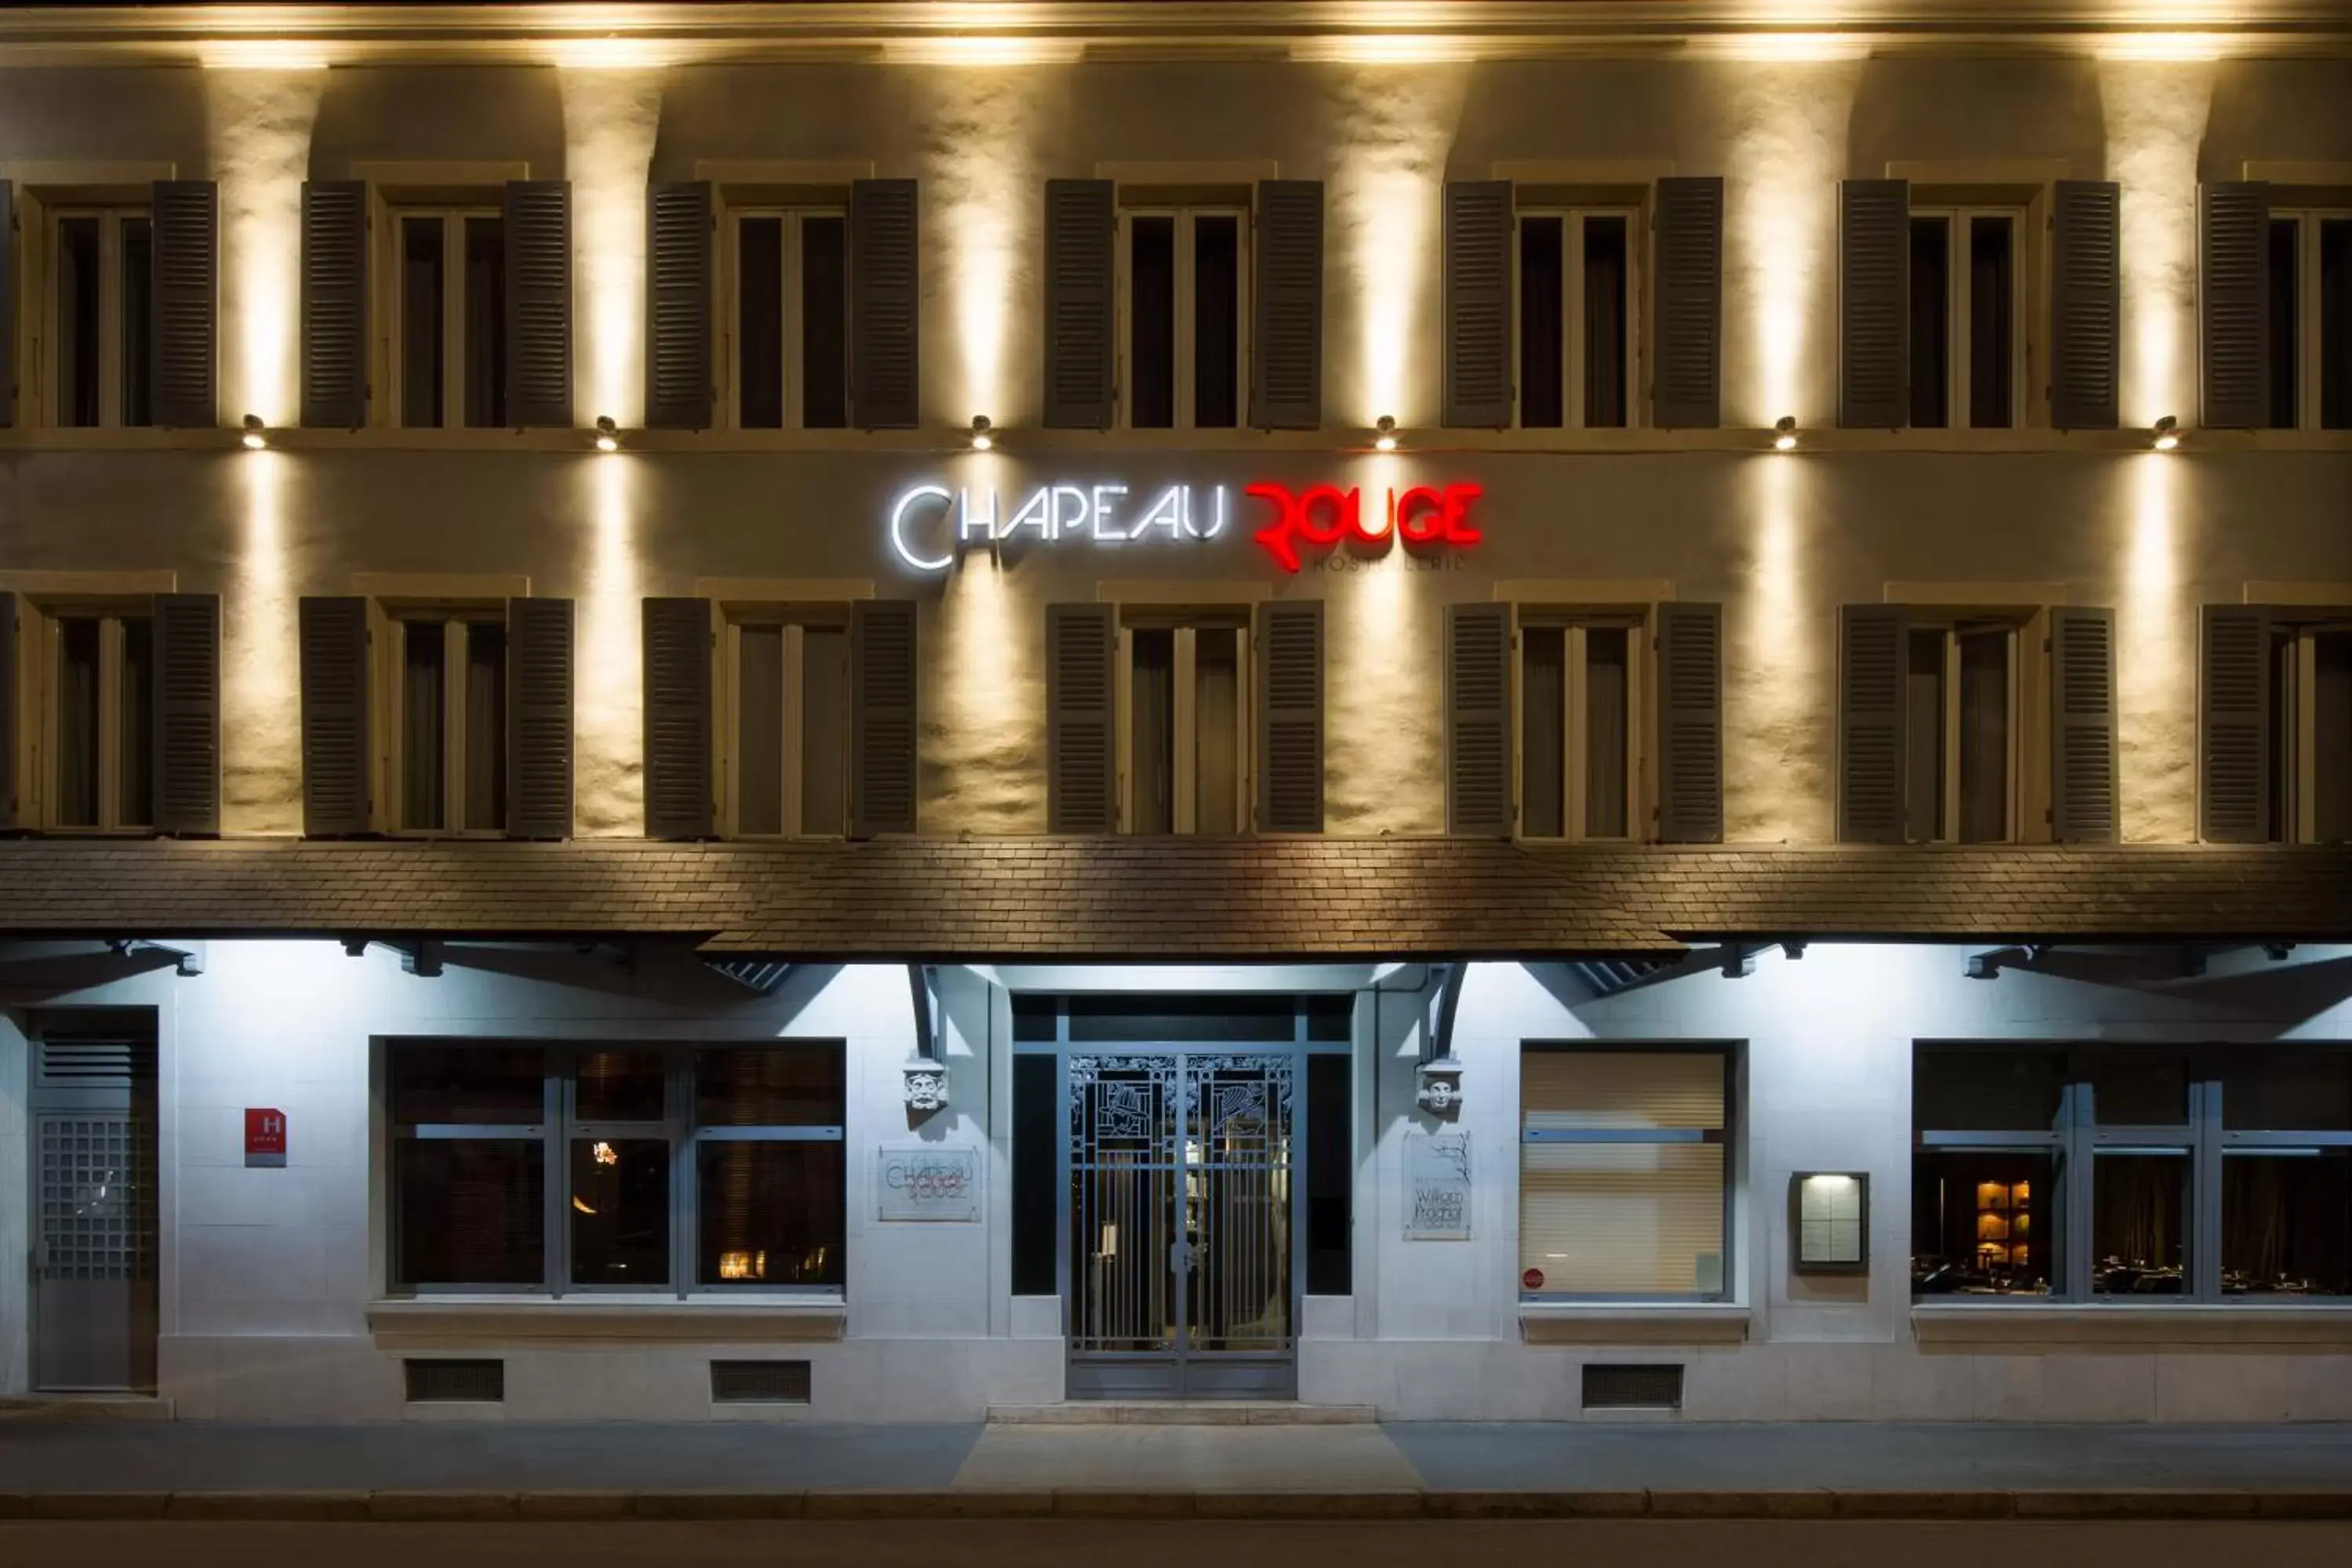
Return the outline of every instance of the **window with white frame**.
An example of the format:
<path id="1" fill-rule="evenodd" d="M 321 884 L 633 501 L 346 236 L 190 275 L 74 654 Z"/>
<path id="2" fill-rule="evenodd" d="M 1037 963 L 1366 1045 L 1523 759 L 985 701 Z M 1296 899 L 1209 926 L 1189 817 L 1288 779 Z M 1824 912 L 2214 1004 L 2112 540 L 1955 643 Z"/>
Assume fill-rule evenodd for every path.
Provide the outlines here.
<path id="1" fill-rule="evenodd" d="M 486 608 L 474 613 L 461 609 L 395 610 L 389 618 L 393 655 L 385 663 L 392 689 L 387 706 L 391 825 L 396 831 L 424 833 L 488 833 L 504 831 L 507 816 L 508 639 L 503 610 Z"/>
<path id="2" fill-rule="evenodd" d="M 734 426 L 746 429 L 839 429 L 848 426 L 848 226 L 845 202 L 824 206 L 730 206 L 726 211 L 724 253 L 731 279 L 732 313 L 728 331 L 726 408 Z"/>
<path id="3" fill-rule="evenodd" d="M 839 1289 L 845 1278 L 845 1062 L 838 1042 L 748 1046 L 556 1045 L 499 1041 L 394 1040 L 384 1047 L 391 1143 L 387 1188 L 388 1282 L 394 1291 L 651 1292 L 668 1294 L 761 1289 Z"/>
<path id="4" fill-rule="evenodd" d="M 1246 762 L 1250 750 L 1249 633 L 1244 610 L 1228 613 L 1127 611 L 1119 632 L 1120 711 L 1123 716 L 1121 816 L 1125 831 L 1141 834 L 1230 834 L 1244 831 L 1250 820 Z"/>
<path id="5" fill-rule="evenodd" d="M 1521 1126 L 1519 1246 L 1522 1292 L 1528 1296 L 1721 1300 L 1728 1294 L 1732 1201 L 1733 1057 L 1722 1047 L 1528 1045 L 1520 1054 Z"/>
<path id="6" fill-rule="evenodd" d="M 2018 626 L 2012 623 L 1959 618 L 1924 625 L 1916 611 L 1907 633 L 1905 701 L 1906 838 L 1914 842 L 2000 842 L 2016 837 L 2018 779 Z"/>
<path id="7" fill-rule="evenodd" d="M 1120 192 L 1118 294 L 1123 374 L 1119 379 L 1121 421 L 1128 428 L 1235 428 L 1244 406 L 1247 272 L 1244 256 L 1248 205 L 1244 198 L 1212 205 L 1160 203 L 1145 188 Z"/>
<path id="8" fill-rule="evenodd" d="M 746 608 L 730 611 L 725 626 L 724 832 L 733 837 L 838 836 L 847 832 L 851 753 L 849 616 L 846 606 Z"/>
<path id="9" fill-rule="evenodd" d="M 47 606 L 36 624 L 44 656 L 42 745 L 48 762 L 41 776 L 43 826 L 51 829 L 104 831 L 144 829 L 154 822 L 155 647 L 152 617 L 143 600 L 135 610 L 93 603 Z"/>
<path id="10" fill-rule="evenodd" d="M 2337 843 L 2352 840 L 2352 616 L 2339 612 L 2311 612 L 2312 619 L 2298 622 L 2275 610 L 2271 616 L 2272 700 L 2271 833 L 2273 839 L 2289 842 Z"/>
<path id="11" fill-rule="evenodd" d="M 2352 429 L 2352 210 L 2272 210 L 2266 237 L 2269 385 L 2266 390 L 2266 426 L 2282 429 Z"/>
<path id="12" fill-rule="evenodd" d="M 152 221 L 145 205 L 60 205 L 47 214 L 50 425 L 61 427 L 130 427 L 152 425 L 152 341 L 153 301 Z"/>
<path id="13" fill-rule="evenodd" d="M 502 210 L 495 205 L 402 206 L 390 208 L 393 252 L 389 289 L 391 404 L 400 426 L 415 428 L 464 427 L 494 428 L 506 426 L 505 226 Z"/>
<path id="14" fill-rule="evenodd" d="M 1518 425 L 1526 428 L 1608 428 L 1633 426 L 1639 314 L 1636 246 L 1640 212 L 1633 205 L 1522 209 L 1517 216 Z"/>
<path id="15" fill-rule="evenodd" d="M 1910 217 L 1910 418 L 1912 428 L 2008 428 L 2019 424 L 2020 390 L 2024 381 L 2024 341 L 2018 294 L 2020 237 L 2025 229 L 2023 208 L 1914 203 Z"/>
<path id="16" fill-rule="evenodd" d="M 1518 626 L 1519 831 L 1523 837 L 1577 839 L 1626 839 L 1644 837 L 1643 617 L 1638 614 L 1593 616 L 1522 607 Z"/>

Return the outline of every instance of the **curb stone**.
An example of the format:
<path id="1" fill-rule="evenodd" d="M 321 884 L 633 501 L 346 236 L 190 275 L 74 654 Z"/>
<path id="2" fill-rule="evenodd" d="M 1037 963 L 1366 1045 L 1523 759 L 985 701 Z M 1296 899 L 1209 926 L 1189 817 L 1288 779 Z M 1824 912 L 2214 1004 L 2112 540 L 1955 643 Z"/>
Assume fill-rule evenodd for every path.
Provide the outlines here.
<path id="1" fill-rule="evenodd" d="M 1837 1494 L 1824 1489 L 1706 1491 L 1654 1490 L 1649 1493 L 1649 1512 L 1652 1517 L 1679 1519 L 1816 1519 L 1834 1517 Z"/>
<path id="2" fill-rule="evenodd" d="M 1412 1490 L 1399 1489 L 1343 1492 L 1232 1492 L 1202 1491 L 1193 1494 L 1194 1516 L 1203 1518 L 1295 1520 L 1351 1520 L 1418 1517 L 1423 1511 L 1423 1493 Z"/>
<path id="3" fill-rule="evenodd" d="M 806 1498 L 806 1516 L 814 1519 L 1003 1519 L 1051 1517 L 1055 1510 L 1055 1495 L 1048 1491 L 982 1491 L 872 1489 L 868 1490 L 812 1491 Z"/>
<path id="4" fill-rule="evenodd" d="M 85 1493 L 38 1493 L 26 1496 L 27 1510 L 24 1517 L 41 1520 L 119 1521 L 154 1520 L 165 1517 L 170 1493 L 89 1492 Z"/>
<path id="5" fill-rule="evenodd" d="M 805 1492 L 746 1493 L 719 1491 L 641 1493 L 623 1498 L 632 1516 L 643 1520 L 702 1521 L 784 1520 L 804 1517 L 807 1500 Z"/>
<path id="6" fill-rule="evenodd" d="M 1642 1516 L 1648 1511 L 1649 1495 L 1642 1490 L 1570 1492 L 1436 1490 L 1422 1493 L 1423 1511 L 1425 1517 L 1443 1519 L 1507 1519 L 1626 1518 Z"/>
<path id="7" fill-rule="evenodd" d="M 1092 1519 L 1169 1519 L 1195 1517 L 1196 1498 L 1191 1492 L 1149 1492 L 1107 1489 L 1059 1489 L 1052 1495 L 1055 1517 Z"/>
<path id="8" fill-rule="evenodd" d="M 380 1491 L 371 1494 L 369 1518 L 375 1520 L 473 1521 L 520 1518 L 519 1494 L 501 1492 L 450 1491 Z"/>
<path id="9" fill-rule="evenodd" d="M 2015 1518 L 2015 1495 L 1999 1491 L 1986 1492 L 1892 1490 L 1888 1491 L 1847 1491 L 1833 1493 L 1834 1509 L 1838 1517 L 1866 1520 L 1957 1520 L 1981 1521 Z"/>
<path id="10" fill-rule="evenodd" d="M 242 1491 L 182 1492 L 171 1494 L 164 1517 L 173 1520 L 207 1521 L 274 1521 L 308 1522 L 363 1521 L 370 1517 L 371 1499 L 367 1492 L 351 1491 L 287 1492 Z"/>
<path id="11" fill-rule="evenodd" d="M 2210 1492 L 2116 1489 L 2101 1491 L 2020 1491 L 2013 1496 L 2020 1519 L 2249 1519 L 2258 1510 L 2255 1495 L 2248 1492 Z"/>

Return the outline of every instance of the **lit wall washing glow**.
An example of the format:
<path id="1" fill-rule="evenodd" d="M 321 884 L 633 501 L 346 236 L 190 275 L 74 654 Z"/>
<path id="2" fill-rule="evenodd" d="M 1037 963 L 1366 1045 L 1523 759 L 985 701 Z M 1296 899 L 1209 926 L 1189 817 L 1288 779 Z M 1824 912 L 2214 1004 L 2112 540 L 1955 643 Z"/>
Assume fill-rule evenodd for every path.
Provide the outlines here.
<path id="1" fill-rule="evenodd" d="M 925 244 L 925 296 L 946 300 L 950 312 L 945 355 L 925 354 L 947 362 L 943 373 L 951 408 L 995 415 L 1034 405 L 1033 353 L 1012 358 L 1016 303 L 1037 297 L 1033 258 L 1042 241 L 1033 159 L 1036 117 L 1048 96 L 1046 83 L 1036 71 L 1008 70 L 943 74 L 924 84 L 931 116 L 922 125 L 922 224 L 937 226 L 938 241 Z"/>
<path id="2" fill-rule="evenodd" d="M 2168 413 L 2193 419 L 2197 405 L 2195 340 L 2198 159 L 2209 116 L 2215 74 L 2212 64 L 2190 59 L 2167 61 L 2103 60 L 2097 68 L 2106 141 L 2107 175 L 2121 185 L 2122 423 L 2145 429 Z"/>
<path id="3" fill-rule="evenodd" d="M 1435 424 L 1439 398 L 1433 378 L 1418 373 L 1435 341 L 1439 280 L 1435 265 L 1447 162 L 1472 76 L 1465 65 L 1335 67 L 1328 102 L 1339 121 L 1329 160 L 1327 251 L 1349 275 L 1328 285 L 1356 303 L 1354 376 L 1337 375 L 1327 384 L 1327 395 L 1354 399 L 1352 406 L 1326 406 L 1327 423 L 1371 428 L 1384 416 L 1409 430 Z M 1343 317 L 1335 313 L 1329 323 L 1341 345 L 1349 342 Z M 1334 370 L 1347 362 L 1333 354 Z"/>
<path id="4" fill-rule="evenodd" d="M 644 587 L 638 512 L 641 459 L 625 455 L 583 458 L 573 469 L 585 488 L 589 525 L 576 608 L 575 761 L 575 826 L 580 836 L 634 836 L 643 833 L 642 719 L 642 597 Z"/>
<path id="5" fill-rule="evenodd" d="M 298 499 L 288 494 L 298 478 L 294 459 L 280 451 L 239 453 L 230 478 L 243 517 L 224 590 L 220 733 L 223 746 L 222 827 L 230 834 L 299 834 L 301 829 L 301 769 L 298 664 L 287 656 L 298 640 L 295 575 L 287 522 Z"/>
<path id="6" fill-rule="evenodd" d="M 209 70 L 205 78 L 213 174 L 219 186 L 224 342 L 220 385 L 222 419 L 234 426 L 250 413 L 272 427 L 292 425 L 299 418 L 299 342 L 294 315 L 299 301 L 301 188 L 308 173 L 311 136 L 327 78 L 321 70 L 250 69 Z"/>
<path id="7" fill-rule="evenodd" d="M 659 124 L 662 80 L 656 72 L 607 68 L 566 68 L 559 71 L 566 142 L 565 174 L 572 184 L 574 282 L 580 321 L 574 377 L 575 423 L 583 426 L 608 416 L 623 429 L 642 425 L 645 287 L 645 189 Z"/>

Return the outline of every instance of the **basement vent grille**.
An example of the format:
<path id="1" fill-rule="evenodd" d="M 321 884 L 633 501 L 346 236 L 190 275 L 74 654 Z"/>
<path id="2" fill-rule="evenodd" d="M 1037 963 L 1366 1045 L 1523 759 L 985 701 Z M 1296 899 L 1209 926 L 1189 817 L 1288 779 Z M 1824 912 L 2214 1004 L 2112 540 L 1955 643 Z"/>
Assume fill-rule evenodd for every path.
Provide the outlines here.
<path id="1" fill-rule="evenodd" d="M 714 1404 L 770 1404 L 807 1405 L 811 1396 L 811 1363 L 803 1360 L 767 1360 L 760 1361 L 713 1361 L 710 1364 L 711 1397 Z"/>
<path id="2" fill-rule="evenodd" d="M 1582 1407 L 1586 1410 L 1680 1410 L 1683 1401 L 1683 1366 L 1679 1364 L 1587 1364 L 1582 1367 Z"/>
<path id="3" fill-rule="evenodd" d="M 139 1077 L 148 1047 L 129 1040 L 47 1037 L 39 1042 L 40 1079 L 44 1084 L 83 1088 L 128 1087 Z"/>
<path id="4" fill-rule="evenodd" d="M 411 1403 L 504 1403 L 504 1370 L 501 1359 L 407 1359 L 404 1361 L 407 1401 Z"/>

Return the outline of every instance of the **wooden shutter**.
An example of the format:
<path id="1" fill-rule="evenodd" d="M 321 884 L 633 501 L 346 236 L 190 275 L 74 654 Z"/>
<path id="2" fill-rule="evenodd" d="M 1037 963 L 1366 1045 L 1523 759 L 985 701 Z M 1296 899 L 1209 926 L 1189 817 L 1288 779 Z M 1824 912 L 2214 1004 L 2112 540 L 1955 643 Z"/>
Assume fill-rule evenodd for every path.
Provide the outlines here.
<path id="1" fill-rule="evenodd" d="M 2267 285 L 2268 186 L 2256 181 L 2206 184 L 2201 191 L 2200 300 L 2202 423 L 2214 427 L 2254 428 L 2268 424 L 2269 348 Z"/>
<path id="2" fill-rule="evenodd" d="M 573 601 L 562 598 L 519 598 L 507 601 L 508 658 L 508 835 L 519 838 L 564 838 L 572 834 L 573 802 Z"/>
<path id="3" fill-rule="evenodd" d="M 1839 839 L 1848 842 L 1903 842 L 1906 829 L 1907 615 L 1900 606 L 1850 605 L 1842 607 L 1839 665 L 1840 718 Z"/>
<path id="4" fill-rule="evenodd" d="M 1511 250 L 1513 226 L 1513 186 L 1510 181 L 1448 182 L 1444 186 L 1443 421 L 1449 427 L 1507 427 L 1512 423 Z"/>
<path id="5" fill-rule="evenodd" d="M 1722 298 L 1723 182 L 1720 177 L 1666 177 L 1655 186 L 1655 363 L 1653 370 L 1652 415 L 1654 426 L 1663 428 L 1712 428 L 1720 425 L 1720 359 Z"/>
<path id="6" fill-rule="evenodd" d="M 16 241 L 12 181 L 0 180 L 0 429 L 16 424 L 16 270 L 15 259 Z M 0 815 L 0 826 L 10 818 Z"/>
<path id="7" fill-rule="evenodd" d="M 18 761 L 18 596 L 11 591 L 0 589 L 0 830 L 16 826 L 21 818 L 21 772 Z"/>
<path id="8" fill-rule="evenodd" d="M 2271 839 L 2271 638 L 2268 612 L 2260 606 L 2207 605 L 2201 615 L 2200 719 L 2200 837 L 2212 843 L 2262 843 Z"/>
<path id="9" fill-rule="evenodd" d="M 646 419 L 647 426 L 697 430 L 710 426 L 714 402 L 712 347 L 712 186 L 707 182 L 678 182 L 650 184 L 646 195 L 647 318 Z"/>
<path id="10" fill-rule="evenodd" d="M 316 837 L 362 834 L 371 828 L 371 752 L 368 601 L 362 597 L 305 597 L 299 602 L 299 646 L 305 834 Z"/>
<path id="11" fill-rule="evenodd" d="M 1258 828 L 1269 832 L 1320 833 L 1323 826 L 1324 616 L 1322 601 L 1310 599 L 1263 604 L 1257 607 L 1255 653 L 1258 668 Z"/>
<path id="12" fill-rule="evenodd" d="M 1721 842 L 1723 836 L 1722 613 L 1720 604 L 1680 601 L 1658 605 L 1659 766 L 1659 838 L 1668 842 Z M 1638 726 L 1640 715 L 1631 715 L 1630 721 Z"/>
<path id="13" fill-rule="evenodd" d="M 851 629 L 851 837 L 916 832 L 919 768 L 917 605 L 913 600 L 859 601 L 853 605 Z"/>
<path id="14" fill-rule="evenodd" d="M 1841 184 L 1840 425 L 1848 427 L 1895 428 L 1906 425 L 1909 412 L 1908 316 L 1909 270 L 1909 213 L 1906 180 L 1848 180 Z"/>
<path id="15" fill-rule="evenodd" d="M 363 180 L 304 182 L 301 199 L 301 422 L 305 426 L 357 428 L 366 424 L 368 399 L 368 240 L 369 187 Z"/>
<path id="16" fill-rule="evenodd" d="M 504 215 L 508 416 L 512 426 L 569 427 L 575 424 L 572 406 L 571 188 L 569 181 L 515 181 L 506 185 Z"/>
<path id="17" fill-rule="evenodd" d="M 2051 611 L 2053 693 L 2053 837 L 2060 842 L 2114 842 L 2119 838 L 2118 767 L 2115 668 L 2115 620 L 2113 609 L 2066 607 Z"/>
<path id="18" fill-rule="evenodd" d="M 1251 353 L 1253 424 L 1262 429 L 1318 429 L 1321 424 L 1324 210 L 1324 184 L 1318 180 L 1265 180 L 1258 183 L 1255 252 L 1254 340 Z"/>
<path id="19" fill-rule="evenodd" d="M 1513 831 L 1510 668 L 1512 651 L 1510 605 L 1463 604 L 1446 606 L 1446 665 L 1447 831 L 1454 835 L 1502 837 Z"/>
<path id="20" fill-rule="evenodd" d="M 643 604 L 644 755 L 646 837 L 665 839 L 698 839 L 713 835 L 711 601 L 697 597 L 647 597 Z"/>
<path id="21" fill-rule="evenodd" d="M 217 426 L 217 184 L 213 181 L 158 181 L 152 186 L 152 410 L 156 426 L 196 429 Z"/>
<path id="22" fill-rule="evenodd" d="M 2051 403 L 2053 426 L 2062 429 L 2113 429 L 2119 423 L 2120 231 L 2119 185 L 2113 182 L 2060 180 L 2054 184 L 2053 212 Z"/>
<path id="23" fill-rule="evenodd" d="M 1117 612 L 1113 605 L 1067 604 L 1047 605 L 1047 746 L 1049 774 L 1048 828 L 1055 833 L 1104 833 L 1117 828 L 1115 758 Z"/>
<path id="24" fill-rule="evenodd" d="M 156 595 L 152 605 L 155 680 L 153 709 L 153 825 L 160 834 L 215 835 L 220 829 L 220 598 L 212 593 Z"/>
<path id="25" fill-rule="evenodd" d="M 911 178 L 859 180 L 853 183 L 850 201 L 851 395 L 854 422 L 864 429 L 915 428 L 919 423 L 919 244 L 918 184 Z"/>
<path id="26" fill-rule="evenodd" d="M 1113 182 L 1104 180 L 1054 179 L 1045 183 L 1045 304 L 1044 423 L 1053 428 L 1108 428 L 1113 423 L 1115 353 L 1114 286 L 1116 227 Z"/>

